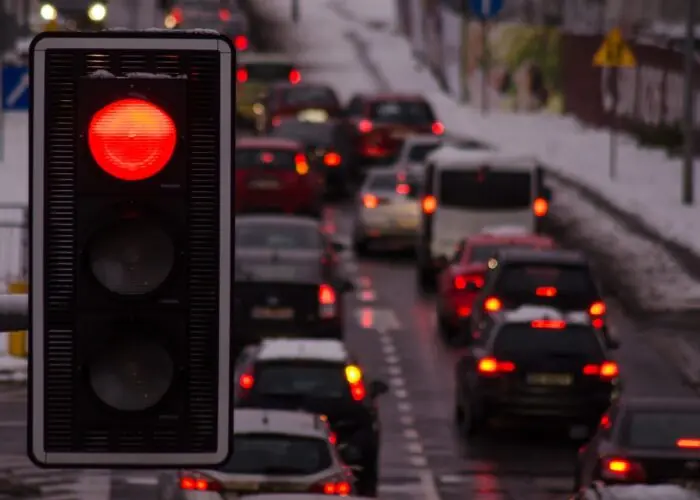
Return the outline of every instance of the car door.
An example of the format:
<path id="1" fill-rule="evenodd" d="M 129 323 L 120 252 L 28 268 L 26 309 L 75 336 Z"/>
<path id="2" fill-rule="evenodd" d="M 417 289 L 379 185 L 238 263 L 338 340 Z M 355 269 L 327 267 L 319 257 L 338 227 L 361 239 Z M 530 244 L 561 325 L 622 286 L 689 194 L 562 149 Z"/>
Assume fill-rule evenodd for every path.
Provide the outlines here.
<path id="1" fill-rule="evenodd" d="M 452 289 L 454 277 L 456 271 L 456 267 L 460 265 L 465 249 L 465 241 L 463 240 L 457 243 L 455 253 L 451 257 L 447 265 L 441 272 L 438 279 L 438 300 L 444 303 L 447 293 Z"/>
<path id="2" fill-rule="evenodd" d="M 597 471 L 601 450 L 601 445 L 610 440 L 612 431 L 619 417 L 620 412 L 617 404 L 612 404 L 608 411 L 601 419 L 595 433 L 588 442 L 579 449 L 577 457 L 577 467 L 579 486 L 584 487 L 588 487 L 597 477 L 598 471 Z"/>

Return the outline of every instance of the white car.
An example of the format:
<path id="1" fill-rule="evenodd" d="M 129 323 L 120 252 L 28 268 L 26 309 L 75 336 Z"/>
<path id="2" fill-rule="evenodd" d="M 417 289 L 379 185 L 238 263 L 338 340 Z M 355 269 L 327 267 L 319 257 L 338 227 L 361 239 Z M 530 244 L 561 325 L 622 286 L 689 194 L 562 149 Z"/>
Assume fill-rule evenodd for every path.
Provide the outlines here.
<path id="1" fill-rule="evenodd" d="M 700 500 L 700 492 L 685 489 L 679 486 L 663 484 L 655 485 L 648 485 L 639 484 L 635 485 L 618 485 L 605 487 L 601 485 L 595 485 L 591 488 L 579 492 L 572 497 L 571 500 Z"/>

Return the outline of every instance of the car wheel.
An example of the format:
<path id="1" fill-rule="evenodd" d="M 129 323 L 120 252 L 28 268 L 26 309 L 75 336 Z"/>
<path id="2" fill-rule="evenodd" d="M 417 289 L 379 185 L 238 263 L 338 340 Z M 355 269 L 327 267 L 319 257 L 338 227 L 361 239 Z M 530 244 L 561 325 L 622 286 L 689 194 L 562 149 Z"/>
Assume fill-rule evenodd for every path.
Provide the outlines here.
<path id="1" fill-rule="evenodd" d="M 482 433 L 486 430 L 488 419 L 485 409 L 483 409 L 478 415 L 473 405 L 468 404 L 462 407 L 463 417 L 460 428 L 460 433 L 466 437 L 472 437 Z"/>
<path id="2" fill-rule="evenodd" d="M 418 286 L 421 291 L 426 292 L 430 292 L 434 291 L 435 285 L 435 279 L 434 275 L 430 270 L 423 268 L 418 268 L 417 276 Z"/>
<path id="3" fill-rule="evenodd" d="M 358 237 L 354 237 L 352 246 L 354 252 L 357 257 L 365 257 L 369 255 L 368 241 L 365 239 L 361 239 Z"/>

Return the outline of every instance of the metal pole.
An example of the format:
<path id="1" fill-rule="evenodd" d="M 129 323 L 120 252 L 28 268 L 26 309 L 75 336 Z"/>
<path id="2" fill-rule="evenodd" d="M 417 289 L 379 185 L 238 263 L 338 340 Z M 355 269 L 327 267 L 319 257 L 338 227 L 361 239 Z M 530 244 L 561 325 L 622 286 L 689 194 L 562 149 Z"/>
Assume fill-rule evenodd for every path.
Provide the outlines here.
<path id="1" fill-rule="evenodd" d="M 694 66 L 695 38 L 694 34 L 696 11 L 696 0 L 687 0 L 687 9 L 685 51 L 685 57 L 684 116 L 684 155 L 682 185 L 682 202 L 686 205 L 692 205 L 694 202 L 694 143 L 693 139 L 694 131 L 694 103 L 693 94 L 694 88 L 693 76 Z"/>
<path id="2" fill-rule="evenodd" d="M 29 328 L 28 305 L 28 294 L 11 295 L 5 294 L 0 296 L 0 331 L 9 331 L 26 330 Z"/>
<path id="3" fill-rule="evenodd" d="M 469 98 L 468 79 L 468 69 L 467 65 L 468 57 L 468 33 L 469 25 L 468 6 L 466 1 L 462 1 L 461 20 L 461 25 L 459 58 L 459 64 L 460 70 L 459 74 L 460 78 L 459 100 L 463 103 L 467 102 Z"/>
<path id="4" fill-rule="evenodd" d="M 489 63 L 488 38 L 488 23 L 485 18 L 482 22 L 482 63 L 481 86 L 481 109 L 482 115 L 486 115 L 489 110 L 488 87 L 488 76 L 490 64 Z"/>
<path id="5" fill-rule="evenodd" d="M 609 153 L 609 175 L 610 179 L 615 179 L 617 176 L 617 144 L 618 132 L 617 107 L 618 105 L 617 68 L 610 68 L 610 72 L 612 83 L 612 87 L 613 101 L 610 114 Z"/>
<path id="6" fill-rule="evenodd" d="M 299 0 L 292 0 L 291 11 L 292 18 L 293 22 L 297 23 L 299 21 L 300 13 L 300 9 Z"/>

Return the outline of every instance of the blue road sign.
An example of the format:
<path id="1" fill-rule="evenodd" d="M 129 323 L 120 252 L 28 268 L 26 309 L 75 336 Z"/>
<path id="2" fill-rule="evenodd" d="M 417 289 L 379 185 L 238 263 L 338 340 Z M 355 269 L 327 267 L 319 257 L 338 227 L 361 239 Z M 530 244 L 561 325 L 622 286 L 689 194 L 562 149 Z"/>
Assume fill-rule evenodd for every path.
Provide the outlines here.
<path id="1" fill-rule="evenodd" d="M 502 10 L 504 1 L 502 0 L 467 0 L 472 14 L 482 19 L 489 19 L 494 17 Z"/>
<path id="2" fill-rule="evenodd" d="M 2 83 L 3 105 L 3 110 L 13 111 L 24 110 L 28 110 L 29 104 L 29 72 L 27 66 L 13 66 L 9 65 L 2 68 Z"/>

